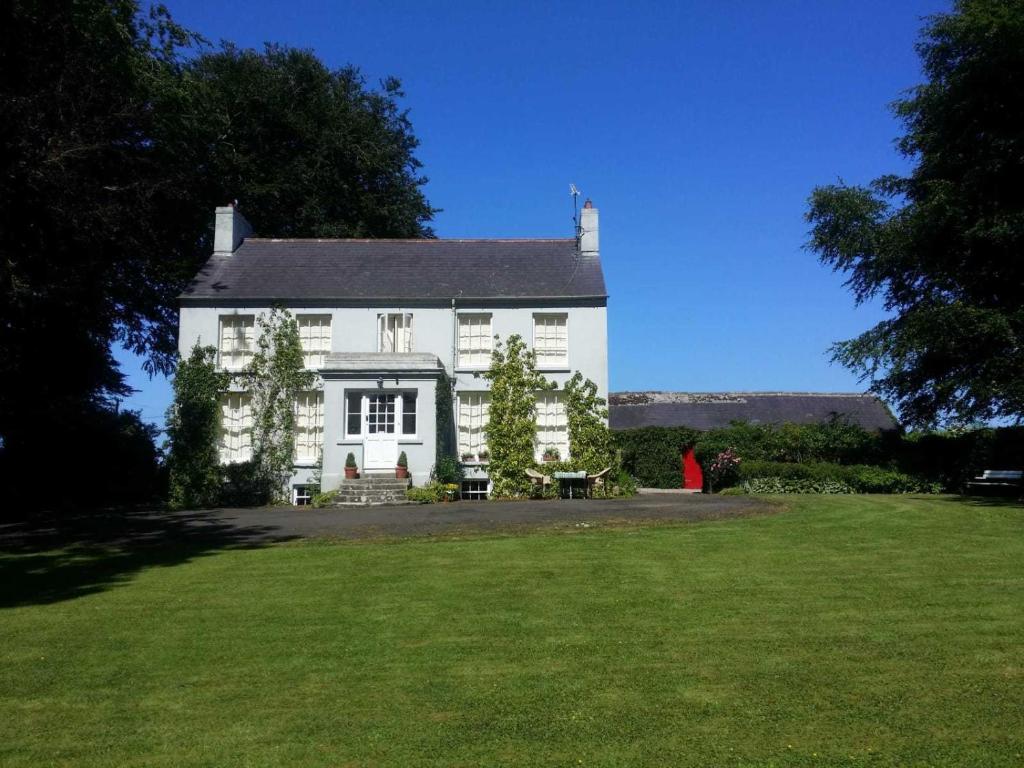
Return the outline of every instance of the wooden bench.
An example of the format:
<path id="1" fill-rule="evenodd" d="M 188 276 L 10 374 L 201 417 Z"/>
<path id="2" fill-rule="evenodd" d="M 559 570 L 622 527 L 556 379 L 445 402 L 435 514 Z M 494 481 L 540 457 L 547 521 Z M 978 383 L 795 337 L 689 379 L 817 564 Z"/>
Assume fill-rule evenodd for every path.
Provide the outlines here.
<path id="1" fill-rule="evenodd" d="M 1024 489 L 1024 471 L 1018 470 L 985 470 L 982 475 L 967 483 L 967 488 L 972 492 L 981 493 L 1014 495 Z"/>

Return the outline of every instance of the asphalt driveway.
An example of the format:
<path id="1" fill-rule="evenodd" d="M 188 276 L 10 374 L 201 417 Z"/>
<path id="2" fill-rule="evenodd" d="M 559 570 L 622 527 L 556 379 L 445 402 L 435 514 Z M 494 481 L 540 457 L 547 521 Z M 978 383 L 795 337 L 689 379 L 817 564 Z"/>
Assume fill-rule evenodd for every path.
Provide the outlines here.
<path id="1" fill-rule="evenodd" d="M 562 500 L 507 502 L 468 502 L 352 508 L 315 509 L 306 507 L 223 509 L 172 512 L 149 511 L 104 515 L 96 513 L 50 521 L 43 519 L 0 525 L 0 549 L 35 549 L 76 543 L 110 545 L 172 544 L 176 541 L 247 546 L 314 537 L 351 539 L 385 537 L 428 536 L 552 527 L 561 528 L 638 521 L 695 521 L 751 515 L 771 510 L 770 505 L 745 497 L 669 494 L 651 494 L 626 499 Z"/>

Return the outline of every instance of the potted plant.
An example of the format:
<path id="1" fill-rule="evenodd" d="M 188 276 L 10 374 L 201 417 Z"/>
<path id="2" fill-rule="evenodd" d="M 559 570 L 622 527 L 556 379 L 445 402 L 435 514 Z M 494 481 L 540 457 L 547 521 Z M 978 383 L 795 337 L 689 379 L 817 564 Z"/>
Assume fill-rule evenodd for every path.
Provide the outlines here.
<path id="1" fill-rule="evenodd" d="M 444 485 L 444 500 L 446 503 L 456 501 L 459 489 L 459 485 L 454 483 L 448 483 Z"/>
<path id="2" fill-rule="evenodd" d="M 461 455 L 462 462 L 464 463 L 472 462 L 476 456 L 472 452 L 466 452 Z"/>
<path id="3" fill-rule="evenodd" d="M 490 457 L 490 452 L 486 449 L 482 449 L 477 455 L 479 462 L 488 462 Z"/>
<path id="4" fill-rule="evenodd" d="M 543 457 L 544 462 L 556 462 L 560 460 L 560 453 L 558 448 L 551 446 L 544 448 Z"/>
<path id="5" fill-rule="evenodd" d="M 396 479 L 407 479 L 409 476 L 407 456 L 403 450 L 398 457 L 396 469 Z"/>
<path id="6" fill-rule="evenodd" d="M 358 470 L 354 454 L 355 453 L 349 452 L 345 462 L 345 479 L 354 479 L 358 477 Z"/>

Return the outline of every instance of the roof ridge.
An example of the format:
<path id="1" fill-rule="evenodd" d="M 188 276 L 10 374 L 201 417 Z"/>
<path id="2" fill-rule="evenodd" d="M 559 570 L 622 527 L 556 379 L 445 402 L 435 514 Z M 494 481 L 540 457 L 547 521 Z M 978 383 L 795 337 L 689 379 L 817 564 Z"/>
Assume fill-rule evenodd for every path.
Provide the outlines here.
<path id="1" fill-rule="evenodd" d="M 471 243 L 490 242 L 557 242 L 562 243 L 575 242 L 575 238 L 568 237 L 558 238 L 553 237 L 547 238 L 409 238 L 284 238 L 262 237 L 247 237 L 244 242 L 271 242 L 276 243 L 289 242 L 312 243 L 350 242 L 369 243 L 388 242 L 411 243 L 450 243 L 467 242 Z"/>
<path id="2" fill-rule="evenodd" d="M 858 393 L 852 392 L 778 391 L 769 390 L 761 391 L 677 391 L 655 390 L 610 391 L 609 396 L 638 395 L 662 395 L 707 396 L 819 396 L 852 398 L 861 397 L 869 397 L 878 398 L 876 394 L 869 392 Z"/>

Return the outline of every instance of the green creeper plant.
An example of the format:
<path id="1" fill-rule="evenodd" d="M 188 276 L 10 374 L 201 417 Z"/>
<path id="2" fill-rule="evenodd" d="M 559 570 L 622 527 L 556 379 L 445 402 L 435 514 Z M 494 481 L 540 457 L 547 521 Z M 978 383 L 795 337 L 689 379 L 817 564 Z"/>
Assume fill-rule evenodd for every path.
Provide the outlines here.
<path id="1" fill-rule="evenodd" d="M 180 362 L 173 382 L 174 400 L 167 414 L 169 486 L 169 503 L 172 508 L 182 508 L 212 506 L 218 503 L 222 478 L 220 468 L 218 444 L 220 428 L 220 395 L 229 385 L 230 375 L 216 369 L 216 349 L 211 346 L 201 347 L 197 342 L 188 358 Z"/>
<path id="2" fill-rule="evenodd" d="M 489 369 L 481 375 L 491 384 L 489 419 L 484 429 L 490 453 L 489 474 L 493 484 L 492 496 L 496 498 L 521 498 L 530 495 L 531 483 L 526 474 L 526 470 L 535 466 L 536 418 L 536 392 L 554 389 L 555 385 L 537 371 L 535 353 L 528 350 L 520 335 L 511 335 L 503 346 L 496 336 Z"/>
<path id="3" fill-rule="evenodd" d="M 316 382 L 315 373 L 305 369 L 297 323 L 289 311 L 275 306 L 268 315 L 262 314 L 257 319 L 260 331 L 252 361 L 240 375 L 252 397 L 253 423 L 253 456 L 258 482 L 265 485 L 268 496 L 273 501 L 287 501 L 287 483 L 293 472 L 295 444 L 295 401 L 300 392 L 312 389 Z"/>
<path id="4" fill-rule="evenodd" d="M 614 452 L 611 434 L 607 424 L 608 414 L 606 399 L 597 396 L 597 385 L 592 381 L 585 378 L 577 371 L 564 387 L 569 442 L 572 462 L 578 469 L 583 469 L 592 474 L 614 465 Z"/>

